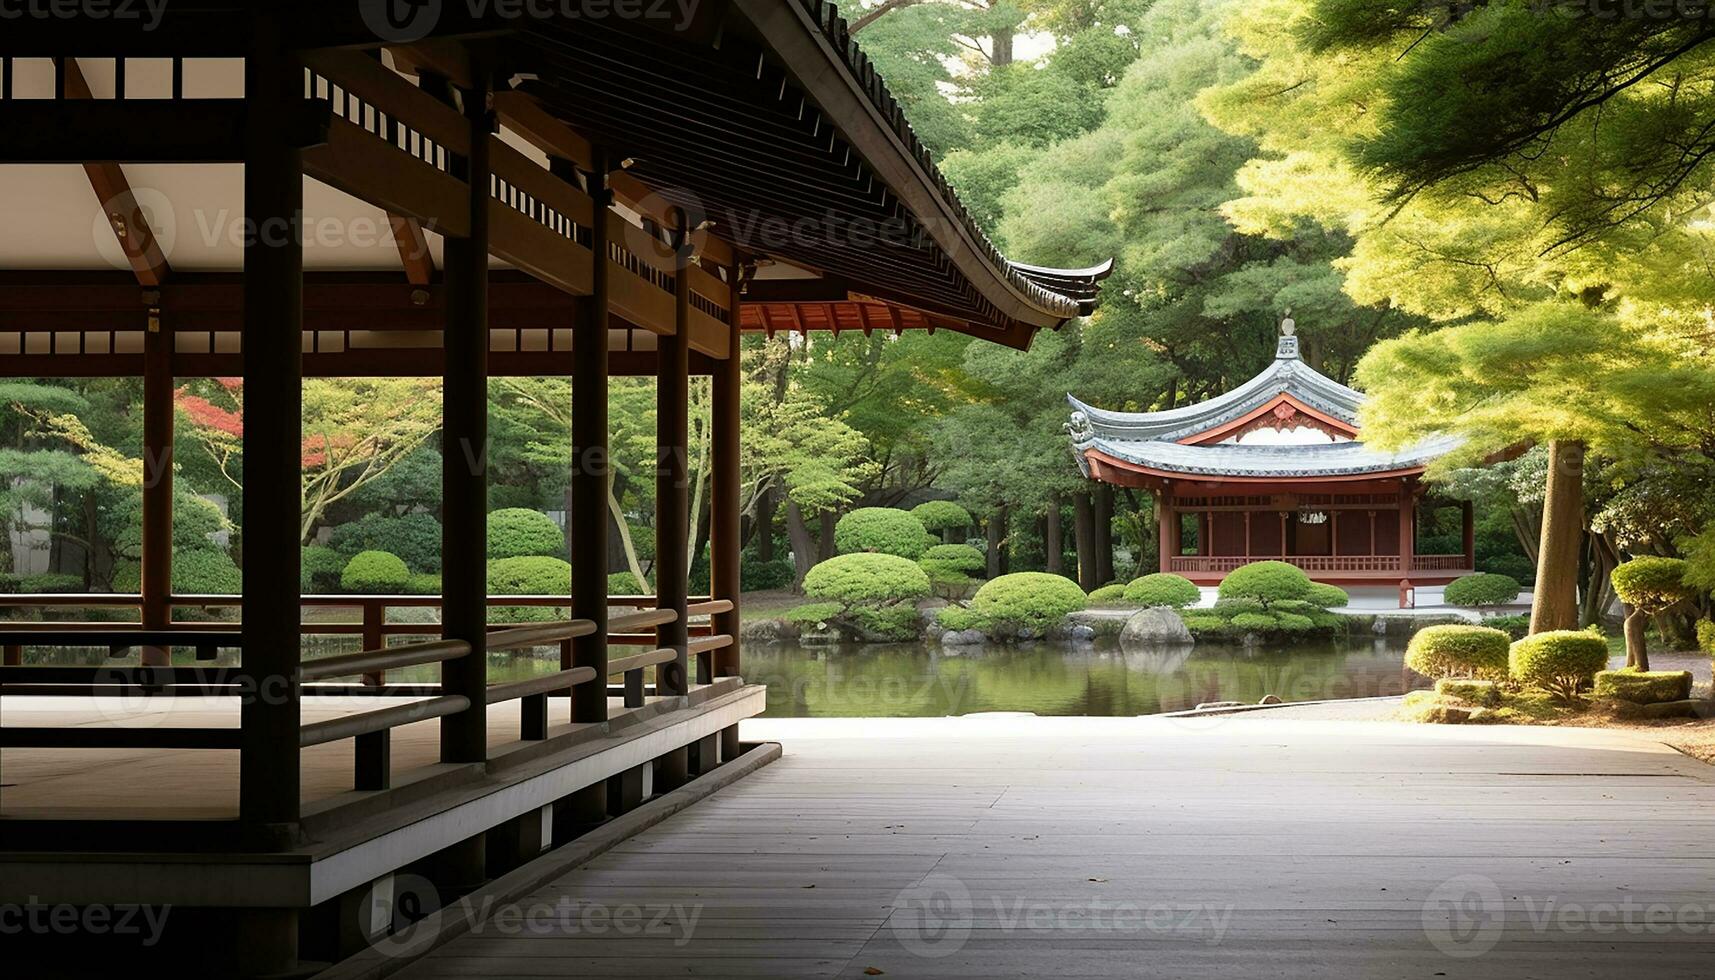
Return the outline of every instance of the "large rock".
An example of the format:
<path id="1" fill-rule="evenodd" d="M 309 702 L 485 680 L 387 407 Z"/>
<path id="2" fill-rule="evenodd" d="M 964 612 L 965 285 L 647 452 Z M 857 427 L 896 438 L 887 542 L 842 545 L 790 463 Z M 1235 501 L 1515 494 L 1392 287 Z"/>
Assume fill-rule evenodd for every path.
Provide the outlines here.
<path id="1" fill-rule="evenodd" d="M 740 641 L 753 643 L 780 642 L 796 639 L 798 634 L 798 627 L 779 619 L 758 619 L 742 622 L 740 628 Z"/>
<path id="2" fill-rule="evenodd" d="M 988 642 L 988 638 L 982 631 L 974 629 L 967 630 L 950 630 L 943 633 L 940 638 L 942 646 L 971 646 L 978 645 Z"/>
<path id="3" fill-rule="evenodd" d="M 1185 645 L 1193 643 L 1193 637 L 1177 612 L 1171 608 L 1157 607 L 1138 611 L 1128 618 L 1120 634 L 1120 644 L 1126 648 L 1154 646 Z"/>

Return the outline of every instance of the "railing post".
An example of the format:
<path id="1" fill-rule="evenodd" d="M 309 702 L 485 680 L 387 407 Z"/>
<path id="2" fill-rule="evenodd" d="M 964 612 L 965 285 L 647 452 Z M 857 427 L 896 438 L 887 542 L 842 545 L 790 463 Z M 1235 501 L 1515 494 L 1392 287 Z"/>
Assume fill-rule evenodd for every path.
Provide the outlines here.
<path id="1" fill-rule="evenodd" d="M 470 145 L 468 157 L 453 172 L 468 184 L 469 237 L 446 236 L 444 247 L 446 309 L 443 396 L 443 637 L 469 642 L 471 655 L 446 663 L 442 669 L 442 693 L 469 698 L 469 709 L 444 717 L 441 724 L 441 760 L 452 763 L 482 762 L 486 759 L 487 609 L 486 550 L 488 426 L 487 422 L 489 207 L 491 184 L 489 141 L 494 117 L 489 105 L 490 83 L 480 55 L 474 52 L 473 88 L 462 92 Z"/>
<path id="2" fill-rule="evenodd" d="M 0 665 L 9 666 L 22 666 L 22 646 L 16 645 L 6 645 L 3 649 L 3 654 L 0 654 Z"/>
<path id="3" fill-rule="evenodd" d="M 302 171 L 300 150 L 286 137 L 290 127 L 267 125 L 246 127 L 243 178 L 247 237 L 243 244 L 243 366 L 245 405 L 246 477 L 243 490 L 246 560 L 242 575 L 242 665 L 251 690 L 241 707 L 240 814 L 246 830 L 258 846 L 281 847 L 295 839 L 300 811 L 300 586 L 302 327 Z M 245 96 L 253 119 L 287 120 L 297 115 L 303 98 L 300 69 L 290 50 L 277 14 L 259 11 L 245 67 Z"/>
<path id="4" fill-rule="evenodd" d="M 710 545 L 711 549 L 711 598 L 732 602 L 732 610 L 712 616 L 712 633 L 732 636 L 732 646 L 708 655 L 716 660 L 712 674 L 717 677 L 736 677 L 740 674 L 739 609 L 741 598 L 741 504 L 740 437 L 741 345 L 739 326 L 740 293 L 742 269 L 735 265 L 728 270 L 729 301 L 728 358 L 716 363 L 712 380 Z M 699 659 L 699 682 L 707 683 L 712 679 L 703 675 L 703 658 Z"/>
<path id="5" fill-rule="evenodd" d="M 360 650 L 365 652 L 383 649 L 387 645 L 382 627 L 385 620 L 385 607 L 378 600 L 364 599 L 361 606 L 362 626 L 362 636 Z M 362 681 L 365 685 L 378 687 L 385 685 L 385 670 L 379 670 L 362 675 Z"/>
<path id="6" fill-rule="evenodd" d="M 391 758 L 390 753 L 390 729 L 384 729 L 379 731 L 357 735 L 354 739 L 355 766 L 354 789 L 362 791 L 386 790 L 390 787 Z"/>
<path id="7" fill-rule="evenodd" d="M 657 666 L 656 694 L 663 696 L 686 695 L 689 683 L 687 606 L 689 529 L 688 468 L 688 344 L 690 299 L 689 250 L 687 220 L 682 209 L 675 209 L 675 331 L 674 335 L 657 337 L 656 589 L 658 609 L 676 612 L 676 619 L 656 628 L 658 647 L 678 650 L 677 660 Z"/>
<path id="8" fill-rule="evenodd" d="M 592 294 L 580 308 L 575 331 L 572 389 L 572 465 L 567 539 L 572 567 L 572 616 L 595 623 L 595 631 L 572 642 L 572 666 L 589 666 L 597 672 L 597 681 L 572 688 L 571 719 L 574 723 L 605 723 L 608 717 L 607 686 L 608 639 L 607 566 L 609 459 L 608 407 L 610 242 L 608 222 L 611 194 L 607 185 L 608 167 L 604 150 L 594 148 L 586 184 L 595 207 L 592 231 Z M 593 808 L 594 800 L 584 800 L 587 807 Z"/>
<path id="9" fill-rule="evenodd" d="M 520 700 L 521 740 L 528 741 L 539 741 L 547 739 L 548 723 L 548 695 L 544 693 L 524 697 Z"/>
<path id="10" fill-rule="evenodd" d="M 172 366 L 173 344 L 171 328 L 158 313 L 151 311 L 144 339 L 143 403 L 144 425 L 142 507 L 141 596 L 140 621 L 144 630 L 164 630 L 170 627 L 172 586 L 173 516 L 174 395 Z M 143 647 L 140 660 L 143 666 L 171 664 L 171 648 Z"/>

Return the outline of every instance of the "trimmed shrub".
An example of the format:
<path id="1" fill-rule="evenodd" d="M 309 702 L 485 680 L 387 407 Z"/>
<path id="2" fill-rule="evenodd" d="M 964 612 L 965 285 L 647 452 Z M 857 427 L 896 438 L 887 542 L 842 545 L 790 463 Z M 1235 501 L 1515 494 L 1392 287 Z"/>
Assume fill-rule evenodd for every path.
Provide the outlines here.
<path id="1" fill-rule="evenodd" d="M 1244 613 L 1266 613 L 1266 607 L 1260 602 L 1247 599 L 1218 599 L 1211 610 L 1213 614 L 1228 618 L 1232 616 Z"/>
<path id="2" fill-rule="evenodd" d="M 1715 656 L 1715 621 L 1703 620 L 1697 623 L 1696 632 L 1699 648 L 1706 653 Z"/>
<path id="3" fill-rule="evenodd" d="M 983 572 L 986 566 L 986 558 L 982 551 L 967 544 L 937 544 L 927 549 L 919 558 L 919 562 L 927 570 L 933 565 L 968 575 L 974 575 Z"/>
<path id="4" fill-rule="evenodd" d="M 1609 657 L 1607 644 L 1603 637 L 1590 631 L 1559 630 L 1535 634 L 1512 644 L 1510 655 L 1510 672 L 1513 679 L 1523 684 L 1534 686 L 1568 700 L 1591 684 L 1595 675 L 1606 668 Z"/>
<path id="5" fill-rule="evenodd" d="M 929 501 L 912 508 L 909 512 L 915 518 L 929 531 L 936 532 L 968 528 L 975 524 L 972 515 L 964 508 L 953 501 Z"/>
<path id="6" fill-rule="evenodd" d="M 1229 622 L 1221 617 L 1213 615 L 1197 615 L 1193 614 L 1182 617 L 1187 628 L 1194 634 L 1218 634 L 1229 630 Z"/>
<path id="7" fill-rule="evenodd" d="M 1267 632 L 1275 629 L 1278 625 L 1276 617 L 1267 613 L 1250 613 L 1246 612 L 1233 616 L 1229 621 L 1231 626 L 1237 630 L 1248 632 Z"/>
<path id="8" fill-rule="evenodd" d="M 1500 687 L 1494 680 L 1463 678 L 1443 678 L 1436 681 L 1434 688 L 1436 694 L 1490 707 L 1499 704 L 1501 697 Z"/>
<path id="9" fill-rule="evenodd" d="M 1303 600 L 1318 608 L 1324 610 L 1349 606 L 1351 600 L 1349 595 L 1344 589 L 1328 584 L 1312 582 L 1309 592 Z"/>
<path id="10" fill-rule="evenodd" d="M 348 592 L 374 594 L 399 593 L 404 591 L 410 579 L 411 573 L 405 562 L 396 555 L 385 551 L 371 550 L 358 553 L 347 562 L 341 574 L 341 588 Z"/>
<path id="11" fill-rule="evenodd" d="M 1186 578 L 1171 573 L 1153 573 L 1134 580 L 1125 587 L 1124 596 L 1127 602 L 1146 607 L 1161 607 L 1184 608 L 1197 604 L 1202 598 L 1201 590 Z"/>
<path id="12" fill-rule="evenodd" d="M 820 627 L 835 619 L 844 612 L 845 607 L 841 603 L 833 602 L 820 602 L 800 605 L 786 612 L 783 617 L 788 622 L 801 627 L 806 626 Z"/>
<path id="13" fill-rule="evenodd" d="M 489 559 L 504 559 L 522 557 L 563 557 L 567 552 L 564 533 L 552 519 L 538 511 L 522 508 L 508 508 L 489 513 L 487 521 L 487 546 Z"/>
<path id="14" fill-rule="evenodd" d="M 442 530 L 439 521 L 431 514 L 418 513 L 401 516 L 371 514 L 333 529 L 329 541 L 330 546 L 348 559 L 363 551 L 384 551 L 398 556 L 409 568 L 422 572 L 439 572 L 441 568 Z"/>
<path id="15" fill-rule="evenodd" d="M 1694 595 L 1694 590 L 1684 582 L 1686 563 L 1681 559 L 1641 555 L 1619 565 L 1611 572 L 1611 582 L 1621 601 L 1652 615 Z"/>
<path id="16" fill-rule="evenodd" d="M 206 594 L 227 595 L 240 593 L 242 586 L 242 572 L 225 551 L 211 546 L 177 549 L 173 555 L 172 588 L 176 594 Z M 112 587 L 117 592 L 139 592 L 141 588 L 141 565 L 132 559 L 115 563 L 112 573 Z M 77 587 L 81 592 L 81 579 Z"/>
<path id="17" fill-rule="evenodd" d="M 1304 571 L 1288 563 L 1279 561 L 1262 561 L 1242 566 L 1227 575 L 1217 588 L 1220 598 L 1248 599 L 1259 603 L 1265 608 L 1279 600 L 1306 600 L 1310 593 L 1313 583 Z"/>
<path id="18" fill-rule="evenodd" d="M 902 641 L 918 638 L 920 621 L 914 603 L 901 602 L 877 605 L 861 604 L 848 607 L 845 612 L 845 616 L 855 629 L 860 639 L 875 641 Z"/>
<path id="19" fill-rule="evenodd" d="M 1074 581 L 1059 575 L 1039 572 L 1021 572 L 998 577 L 984 584 L 972 598 L 971 607 L 984 622 L 985 628 L 1004 627 L 1043 631 L 1056 624 L 1068 614 L 1086 608 L 1089 599 Z"/>
<path id="20" fill-rule="evenodd" d="M 1279 612 L 1274 615 L 1278 628 L 1291 632 L 1306 632 L 1316 628 L 1316 623 L 1310 616 L 1291 612 Z"/>
<path id="21" fill-rule="evenodd" d="M 18 592 L 26 594 L 46 594 L 79 593 L 84 591 L 83 576 L 65 573 L 46 572 L 21 576 L 16 579 Z"/>
<path id="22" fill-rule="evenodd" d="M 488 590 L 493 595 L 552 595 L 569 594 L 571 567 L 565 560 L 547 556 L 519 556 L 488 561 L 487 570 Z M 490 608 L 490 622 L 514 624 L 557 621 L 566 617 L 567 610 L 560 607 L 508 606 Z"/>
<path id="23" fill-rule="evenodd" d="M 937 621 L 945 629 L 949 631 L 962 631 L 981 628 L 982 622 L 981 617 L 971 609 L 961 606 L 950 605 L 941 609 L 937 615 Z"/>
<path id="24" fill-rule="evenodd" d="M 1483 626 L 1447 624 L 1427 627 L 1415 634 L 1409 642 L 1404 661 L 1406 666 L 1417 673 L 1430 678 L 1474 678 L 1503 681 L 1508 675 L 1511 637 L 1503 631 Z"/>
<path id="25" fill-rule="evenodd" d="M 611 573 L 607 576 L 606 583 L 607 592 L 609 596 L 650 595 L 654 592 L 653 586 L 645 580 L 641 580 L 631 571 Z"/>
<path id="26" fill-rule="evenodd" d="M 413 595 L 441 595 L 443 584 L 441 575 L 437 573 L 420 573 L 411 575 L 405 586 L 406 593 Z"/>
<path id="27" fill-rule="evenodd" d="M 1627 668 L 1619 670 L 1606 670 L 1598 672 L 1594 678 L 1594 693 L 1596 697 L 1645 704 L 1687 700 L 1691 697 L 1692 677 L 1690 671 L 1669 671 L 1647 672 Z"/>
<path id="28" fill-rule="evenodd" d="M 922 598 L 930 595 L 930 584 L 926 573 L 914 562 L 901 557 L 885 554 L 850 554 L 837 556 L 814 566 L 806 575 L 803 585 L 807 596 L 849 604 L 864 602 L 889 602 Z"/>
<path id="29" fill-rule="evenodd" d="M 301 588 L 308 593 L 331 593 L 339 590 L 341 578 L 347 559 L 334 549 L 325 546 L 311 545 L 301 549 Z"/>
<path id="30" fill-rule="evenodd" d="M 1125 594 L 1128 586 L 1122 583 L 1113 583 L 1097 588 L 1089 594 L 1089 606 L 1116 606 L 1126 604 Z"/>
<path id="31" fill-rule="evenodd" d="M 1461 577 L 1447 585 L 1444 591 L 1444 601 L 1450 605 L 1468 608 L 1481 608 L 1507 604 L 1515 602 L 1521 590 L 1520 582 L 1508 576 L 1491 573 L 1475 573 Z"/>
<path id="32" fill-rule="evenodd" d="M 915 560 L 922 556 L 929 542 L 929 535 L 923 524 L 909 512 L 893 508 L 870 507 L 853 510 L 840 518 L 835 529 L 835 545 L 840 554 L 878 553 Z"/>

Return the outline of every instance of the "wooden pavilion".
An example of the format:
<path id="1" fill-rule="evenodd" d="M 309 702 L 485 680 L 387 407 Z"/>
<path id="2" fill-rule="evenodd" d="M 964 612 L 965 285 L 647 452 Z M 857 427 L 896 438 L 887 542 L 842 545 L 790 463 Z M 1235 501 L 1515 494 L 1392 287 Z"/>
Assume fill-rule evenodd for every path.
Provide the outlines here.
<path id="1" fill-rule="evenodd" d="M 1358 414 L 1364 395 L 1319 373 L 1302 360 L 1292 321 L 1288 318 L 1273 361 L 1262 373 L 1227 393 L 1198 404 L 1163 411 L 1135 413 L 1104 411 L 1068 396 L 1073 410 L 1068 428 L 1077 460 L 1085 475 L 1104 483 L 1150 490 L 1159 501 L 1160 569 L 1209 586 L 1243 564 L 1270 559 L 1293 563 L 1318 581 L 1347 586 L 1399 586 L 1402 605 L 1409 603 L 1414 584 L 1444 584 L 1474 569 L 1474 542 L 1471 504 L 1463 504 L 1463 554 L 1419 554 L 1416 549 L 1418 504 L 1424 490 L 1420 477 L 1430 463 L 1458 446 L 1456 440 L 1433 439 L 1394 453 L 1377 450 L 1362 442 Z"/>
<path id="2" fill-rule="evenodd" d="M 0 903 L 173 905 L 180 921 L 231 923 L 196 935 L 197 962 L 221 976 L 293 972 L 304 959 L 334 959 L 373 939 L 373 910 L 406 870 L 453 894 L 741 753 L 738 722 L 763 710 L 763 690 L 743 681 L 738 641 L 740 331 L 949 329 L 1015 347 L 1090 310 L 1105 269 L 1051 270 L 1008 262 L 965 214 L 831 4 L 818 0 L 706 0 L 699 4 L 605 4 L 602 18 L 570 5 L 176 0 L 146 20 L 97 5 L 33 6 L 0 30 L 0 377 L 142 377 L 145 403 L 142 580 L 139 595 L 1 597 L 3 606 L 65 621 L 4 623 L 0 672 Z M 300 594 L 301 385 L 303 378 L 432 376 L 443 379 L 443 595 L 437 599 Z M 487 378 L 511 374 L 573 379 L 569 594 L 491 600 L 485 582 Z M 174 379 L 241 377 L 246 398 L 243 594 L 179 596 L 171 591 Z M 658 380 L 657 595 L 608 596 L 606 556 L 607 386 L 613 374 Z M 712 377 L 712 596 L 687 595 L 687 378 Z M 543 645 L 560 648 L 560 671 L 528 682 L 489 683 L 488 653 Z M 567 622 L 495 630 L 486 611 L 491 603 L 570 607 Z M 397 646 L 388 608 L 438 605 L 441 636 Z M 364 653 L 303 661 L 301 634 L 357 633 Z M 361 624 L 307 626 L 308 606 L 360 609 Z M 56 666 L 52 653 L 95 647 L 111 655 L 105 667 Z M 238 623 L 186 623 L 179 612 L 212 605 L 238 609 Z M 134 612 L 132 622 L 82 622 L 66 611 L 97 606 Z M 387 672 L 428 666 L 438 683 L 396 684 Z"/>

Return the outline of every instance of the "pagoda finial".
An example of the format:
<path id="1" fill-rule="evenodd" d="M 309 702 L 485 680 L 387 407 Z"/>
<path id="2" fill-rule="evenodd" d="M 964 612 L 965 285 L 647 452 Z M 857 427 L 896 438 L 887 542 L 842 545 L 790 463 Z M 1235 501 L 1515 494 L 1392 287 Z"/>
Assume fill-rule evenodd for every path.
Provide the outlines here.
<path id="1" fill-rule="evenodd" d="M 1287 308 L 1280 324 L 1281 335 L 1278 341 L 1277 350 L 1277 359 L 1297 359 L 1299 355 L 1299 339 L 1295 336 L 1296 328 L 1296 323 L 1291 314 L 1291 308 Z"/>

